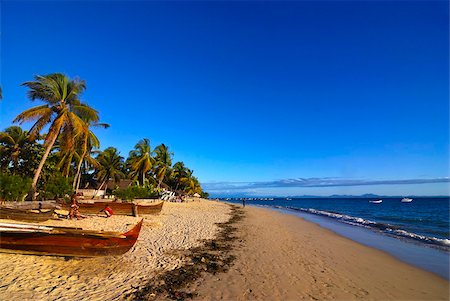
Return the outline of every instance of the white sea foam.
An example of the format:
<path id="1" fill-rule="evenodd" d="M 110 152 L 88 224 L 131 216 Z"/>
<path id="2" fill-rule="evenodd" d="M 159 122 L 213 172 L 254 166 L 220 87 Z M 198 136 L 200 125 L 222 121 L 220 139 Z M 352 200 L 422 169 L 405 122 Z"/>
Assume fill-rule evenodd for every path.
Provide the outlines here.
<path id="1" fill-rule="evenodd" d="M 331 218 L 336 219 L 347 224 L 369 228 L 378 230 L 385 233 L 398 237 L 413 239 L 424 243 L 436 245 L 441 246 L 448 248 L 450 247 L 450 239 L 443 239 L 434 237 L 430 237 L 410 232 L 402 229 L 398 229 L 398 227 L 388 224 L 379 223 L 361 218 L 342 214 L 309 208 L 304 208 L 286 207 L 290 209 Z"/>

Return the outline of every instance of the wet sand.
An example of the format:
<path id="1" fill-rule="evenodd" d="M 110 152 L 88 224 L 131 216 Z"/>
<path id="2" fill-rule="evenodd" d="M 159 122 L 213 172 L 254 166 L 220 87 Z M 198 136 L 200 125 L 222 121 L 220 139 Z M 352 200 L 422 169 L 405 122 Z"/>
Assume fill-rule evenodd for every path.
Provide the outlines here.
<path id="1" fill-rule="evenodd" d="M 194 300 L 321 300 L 327 299 L 348 300 L 358 299 L 371 300 L 449 300 L 449 282 L 433 274 L 403 263 L 383 252 L 361 245 L 325 229 L 294 216 L 255 207 L 245 207 L 246 218 L 238 226 L 238 238 L 234 252 L 237 258 L 234 264 L 227 273 L 205 276 L 198 280 L 190 288 L 198 294 Z"/>

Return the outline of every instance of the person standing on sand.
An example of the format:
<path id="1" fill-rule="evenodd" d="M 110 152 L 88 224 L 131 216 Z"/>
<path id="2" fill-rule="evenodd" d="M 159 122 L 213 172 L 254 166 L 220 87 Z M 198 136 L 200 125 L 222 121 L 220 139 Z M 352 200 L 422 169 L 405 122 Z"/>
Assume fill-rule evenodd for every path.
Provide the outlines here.
<path id="1" fill-rule="evenodd" d="M 243 207 L 245 207 L 246 201 L 246 199 L 244 198 L 242 198 Z"/>

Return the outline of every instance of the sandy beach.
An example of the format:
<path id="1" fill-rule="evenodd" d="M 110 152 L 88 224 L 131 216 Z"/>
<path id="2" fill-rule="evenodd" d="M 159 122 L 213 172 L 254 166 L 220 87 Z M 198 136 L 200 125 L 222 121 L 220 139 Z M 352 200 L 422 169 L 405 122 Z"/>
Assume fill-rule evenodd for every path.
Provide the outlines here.
<path id="1" fill-rule="evenodd" d="M 326 299 L 347 300 L 357 299 L 372 300 L 449 300 L 449 282 L 433 274 L 408 265 L 378 250 L 363 246 L 312 223 L 307 222 L 297 217 L 259 208 L 247 206 L 244 210 L 246 218 L 242 221 L 238 232 L 241 240 L 235 249 L 237 260 L 227 273 L 206 277 L 198 281 L 194 287 L 198 294 L 196 300 L 320 300 Z"/>
<path id="2" fill-rule="evenodd" d="M 148 289 L 149 281 L 187 266 L 195 266 L 188 250 L 201 248 L 205 241 L 213 242 L 220 233 L 217 223 L 226 223 L 234 211 L 239 210 L 244 218 L 228 225 L 229 245 L 231 249 L 216 247 L 213 254 L 226 253 L 226 258 L 237 258 L 226 264 L 226 272 L 215 272 L 207 269 L 192 281 L 186 280 L 180 281 L 184 291 L 191 293 L 195 300 L 321 300 L 325 299 L 414 300 L 449 300 L 449 283 L 444 279 L 401 262 L 385 253 L 359 244 L 297 217 L 255 207 L 233 209 L 227 204 L 203 200 L 189 203 L 165 203 L 161 215 L 145 216 L 144 226 L 138 241 L 134 248 L 123 256 L 108 258 L 78 258 L 66 260 L 60 257 L 0 254 L 0 268 L 3 272 L 0 293 L 0 300 L 24 299 L 43 300 L 132 300 L 143 299 L 134 293 L 147 289 L 146 293 L 139 295 L 149 299 L 166 299 L 168 295 L 155 293 Z M 46 224 L 118 231 L 126 231 L 141 218 L 122 216 L 114 216 L 108 219 L 97 217 L 76 221 L 47 221 Z M 201 263 L 207 264 L 209 259 L 202 258 Z"/>
<path id="3" fill-rule="evenodd" d="M 212 239 L 217 231 L 215 223 L 226 221 L 229 217 L 229 208 L 226 204 L 199 201 L 186 203 L 165 203 L 159 215 L 145 215 L 144 223 L 138 241 L 132 250 L 122 256 L 117 257 L 83 258 L 77 258 L 66 260 L 62 257 L 22 255 L 0 253 L 0 269 L 2 273 L 0 289 L 0 300 L 123 300 L 125 295 L 139 287 L 145 280 L 165 271 L 173 269 L 181 265 L 185 259 L 180 251 L 200 245 L 202 239 Z M 66 220 L 48 221 L 41 224 L 45 225 L 74 226 L 86 229 L 93 229 L 123 232 L 130 228 L 140 220 L 140 218 L 114 215 L 110 218 L 94 217 L 81 220 Z"/>

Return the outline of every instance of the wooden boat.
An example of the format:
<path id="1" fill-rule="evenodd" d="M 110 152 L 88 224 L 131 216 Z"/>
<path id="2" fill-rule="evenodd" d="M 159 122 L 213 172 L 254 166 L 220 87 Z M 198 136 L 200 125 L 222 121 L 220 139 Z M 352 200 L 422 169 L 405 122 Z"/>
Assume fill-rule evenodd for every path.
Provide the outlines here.
<path id="1" fill-rule="evenodd" d="M 158 203 L 154 204 L 136 204 L 129 202 L 103 202 L 83 203 L 79 202 L 79 212 L 82 214 L 97 214 L 106 207 L 110 207 L 115 215 L 125 215 L 136 216 L 139 214 L 152 214 L 159 213 L 162 208 L 163 202 Z M 64 206 L 66 210 L 70 210 L 70 205 L 66 204 Z"/>
<path id="2" fill-rule="evenodd" d="M 6 219 L 23 221 L 36 222 L 41 222 L 49 220 L 53 217 L 54 209 L 40 209 L 35 210 L 27 209 L 19 209 L 3 207 L 0 207 L 0 219 Z"/>
<path id="3" fill-rule="evenodd" d="M 131 249 L 136 242 L 142 226 L 143 220 L 142 220 L 130 230 L 124 233 L 83 230 L 79 228 L 44 226 L 29 224 L 22 224 L 0 223 L 0 251 L 11 253 L 16 253 L 42 255 L 88 257 L 122 255 Z"/>
<path id="4" fill-rule="evenodd" d="M 153 203 L 147 204 L 142 204 L 144 203 L 137 204 L 137 214 L 141 215 L 152 214 L 156 214 L 161 212 L 164 202 L 158 202 L 160 203 L 151 204 Z"/>

